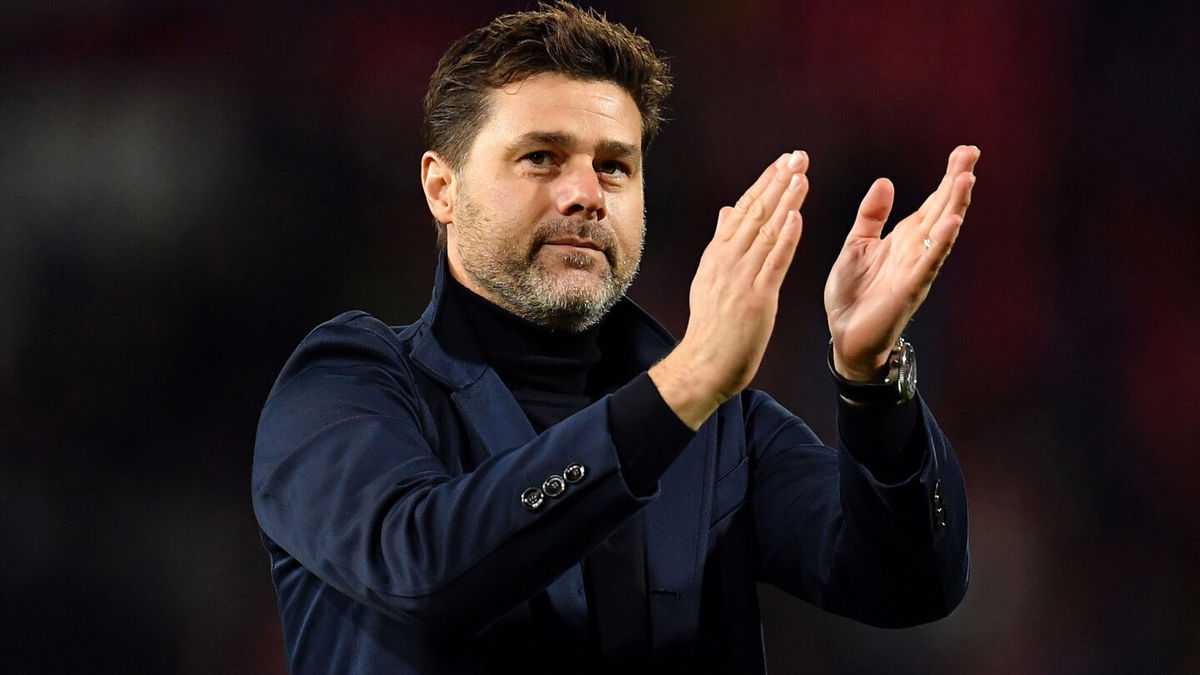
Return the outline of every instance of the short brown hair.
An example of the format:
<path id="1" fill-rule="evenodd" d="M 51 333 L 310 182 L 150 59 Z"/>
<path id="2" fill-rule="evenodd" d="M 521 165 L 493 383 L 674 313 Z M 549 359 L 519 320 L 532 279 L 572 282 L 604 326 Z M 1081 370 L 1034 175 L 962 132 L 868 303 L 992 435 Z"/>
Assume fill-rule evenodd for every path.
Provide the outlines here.
<path id="1" fill-rule="evenodd" d="M 587 81 L 610 81 L 627 91 L 641 112 L 643 153 L 647 150 L 664 121 L 662 104 L 672 87 L 668 66 L 655 52 L 649 41 L 619 23 L 609 22 L 604 15 L 560 1 L 553 5 L 541 3 L 538 10 L 502 15 L 454 42 L 439 61 L 424 100 L 424 134 L 427 148 L 441 155 L 454 170 L 461 167 L 479 130 L 488 116 L 488 91 L 543 73 L 556 73 Z M 438 222 L 439 247 L 444 245 L 445 227 Z"/>

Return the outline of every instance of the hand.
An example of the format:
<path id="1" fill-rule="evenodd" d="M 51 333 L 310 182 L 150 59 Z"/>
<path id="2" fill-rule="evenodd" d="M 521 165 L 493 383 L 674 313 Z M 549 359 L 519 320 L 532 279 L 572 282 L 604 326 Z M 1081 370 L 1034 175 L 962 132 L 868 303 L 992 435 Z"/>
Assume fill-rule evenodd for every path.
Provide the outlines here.
<path id="1" fill-rule="evenodd" d="M 834 350 L 834 366 L 843 377 L 856 381 L 880 380 L 890 352 L 905 326 L 922 303 L 957 238 L 969 204 L 975 177 L 972 171 L 981 153 L 976 146 L 958 146 L 950 155 L 946 173 L 940 184 L 916 212 L 899 222 L 887 237 L 879 237 L 893 204 L 894 188 L 885 177 L 874 182 L 861 203 L 856 220 L 832 269 L 824 291 L 824 299 Z"/>
<path id="2" fill-rule="evenodd" d="M 690 315 L 686 333 L 676 349 L 648 372 L 665 401 L 685 423 L 695 430 L 723 403 L 750 383 L 760 364 L 774 326 L 780 288 L 801 236 L 802 222 L 798 211 L 808 191 L 808 154 L 799 151 L 785 154 L 769 166 L 734 206 L 720 209 L 716 231 L 701 260 L 690 291 Z"/>

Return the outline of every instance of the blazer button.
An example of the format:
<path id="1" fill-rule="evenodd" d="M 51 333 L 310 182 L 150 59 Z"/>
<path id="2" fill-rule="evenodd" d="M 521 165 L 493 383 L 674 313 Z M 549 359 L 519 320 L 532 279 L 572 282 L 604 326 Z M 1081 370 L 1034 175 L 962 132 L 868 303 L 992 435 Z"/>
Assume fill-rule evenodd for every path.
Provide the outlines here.
<path id="1" fill-rule="evenodd" d="M 537 511 L 545 503 L 545 497 L 542 491 L 534 486 L 525 490 L 521 495 L 520 500 L 522 505 L 527 509 L 531 511 Z"/>
<path id="2" fill-rule="evenodd" d="M 576 484 L 583 480 L 586 474 L 586 468 L 581 464 L 576 462 L 568 465 L 564 470 L 563 477 L 568 484 Z"/>
<path id="3" fill-rule="evenodd" d="M 563 477 L 556 475 L 552 475 L 546 479 L 542 485 L 542 490 L 546 496 L 553 498 L 559 497 L 565 490 L 567 485 Z"/>

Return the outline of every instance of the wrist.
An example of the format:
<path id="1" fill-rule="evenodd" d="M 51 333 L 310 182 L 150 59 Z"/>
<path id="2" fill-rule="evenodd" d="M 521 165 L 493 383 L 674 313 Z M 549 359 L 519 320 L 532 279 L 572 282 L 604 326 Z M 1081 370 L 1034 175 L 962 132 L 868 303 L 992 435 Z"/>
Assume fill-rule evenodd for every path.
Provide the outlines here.
<path id="1" fill-rule="evenodd" d="M 882 382 L 887 376 L 889 365 L 890 349 L 876 356 L 873 360 L 866 362 L 859 362 L 852 364 L 842 357 L 831 339 L 830 344 L 830 365 L 835 374 L 847 381 L 865 383 L 873 383 Z"/>
<path id="2" fill-rule="evenodd" d="M 678 349 L 649 369 L 648 375 L 664 401 L 684 424 L 696 431 L 712 413 L 727 399 L 705 374 L 705 368 L 692 365 L 694 361 L 680 355 Z"/>
<path id="3" fill-rule="evenodd" d="M 898 405 L 911 400 L 916 394 L 916 372 L 915 351 L 910 343 L 900 337 L 887 357 L 881 373 L 870 379 L 851 380 L 835 366 L 836 352 L 832 338 L 828 349 L 827 357 L 828 366 L 838 392 L 842 399 L 853 405 L 870 405 L 879 404 Z"/>

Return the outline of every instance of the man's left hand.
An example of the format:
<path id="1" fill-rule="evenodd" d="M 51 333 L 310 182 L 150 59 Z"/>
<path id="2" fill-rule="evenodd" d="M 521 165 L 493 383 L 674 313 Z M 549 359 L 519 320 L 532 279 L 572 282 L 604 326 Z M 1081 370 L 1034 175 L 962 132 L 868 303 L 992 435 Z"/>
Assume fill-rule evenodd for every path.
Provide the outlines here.
<path id="1" fill-rule="evenodd" d="M 886 237 L 880 236 L 893 204 L 895 188 L 885 177 L 874 182 L 861 203 L 856 220 L 832 269 L 824 291 L 824 299 L 834 350 L 834 366 L 844 378 L 854 381 L 875 381 L 881 378 L 890 353 L 905 326 L 922 303 L 957 238 L 969 204 L 975 177 L 972 171 L 981 152 L 976 146 L 958 146 L 950 155 L 946 173 L 939 186 L 916 211 L 898 223 Z"/>

